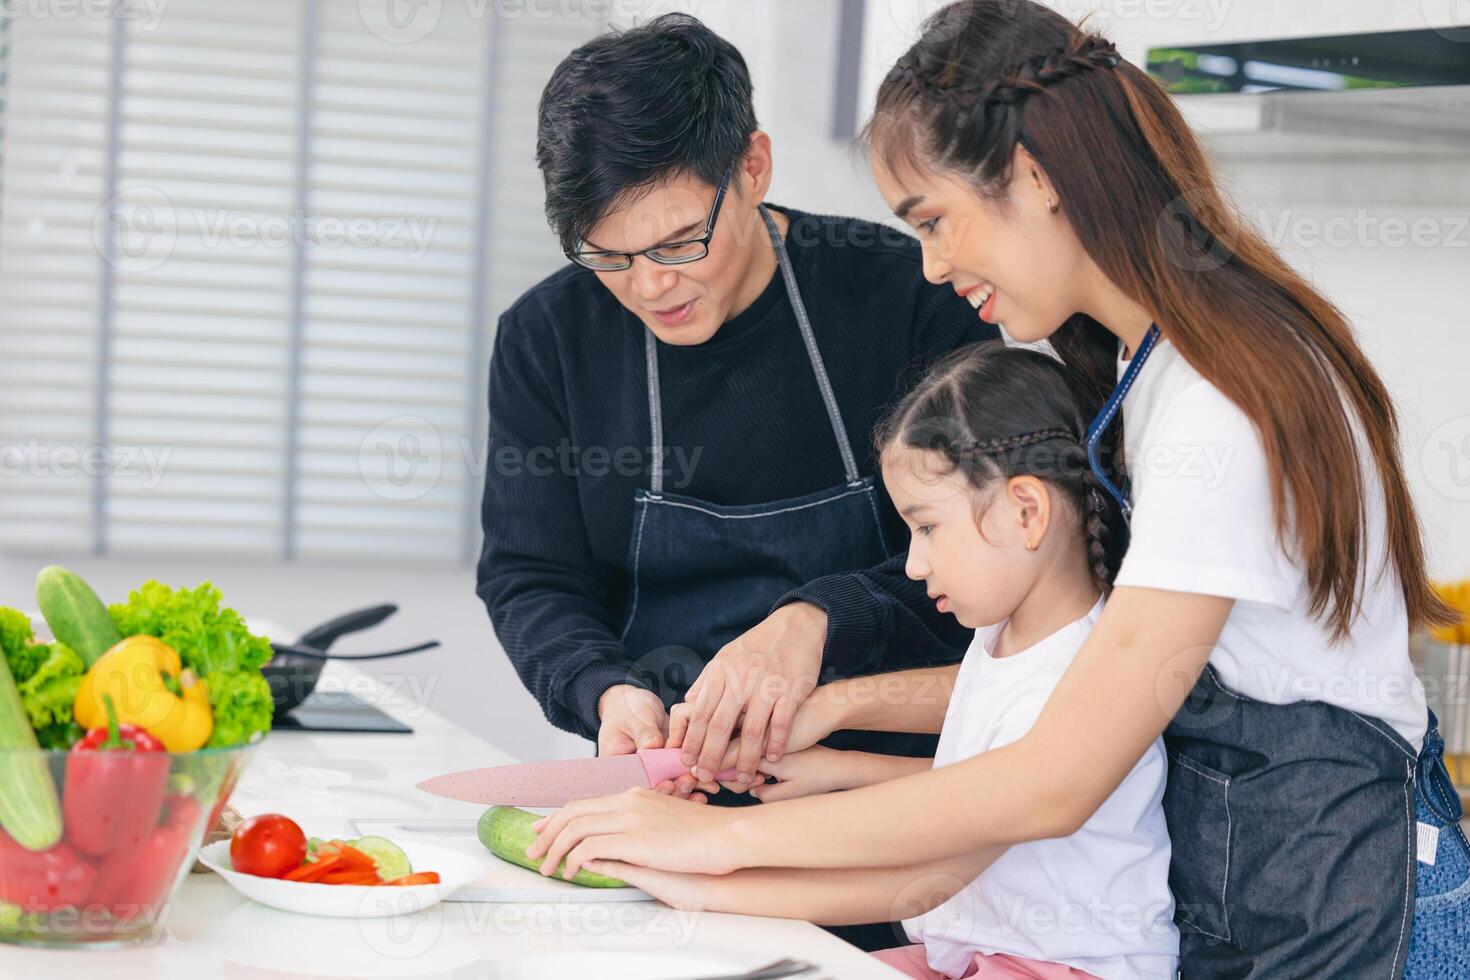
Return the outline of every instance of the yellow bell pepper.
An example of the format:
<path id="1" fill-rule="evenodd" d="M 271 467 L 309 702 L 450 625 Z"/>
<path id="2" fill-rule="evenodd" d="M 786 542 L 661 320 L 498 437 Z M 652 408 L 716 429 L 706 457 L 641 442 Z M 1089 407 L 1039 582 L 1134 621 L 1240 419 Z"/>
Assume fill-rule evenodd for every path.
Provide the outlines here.
<path id="1" fill-rule="evenodd" d="M 1438 583 L 1434 587 L 1442 599 L 1462 616 L 1460 622 L 1432 628 L 1429 634 L 1439 642 L 1449 644 L 1470 644 L 1470 580 L 1452 583 Z"/>
<path id="2" fill-rule="evenodd" d="M 205 746 L 213 730 L 213 718 L 205 683 L 191 671 L 183 670 L 179 653 L 155 637 L 142 635 L 125 638 L 105 652 L 82 678 L 74 707 L 76 722 L 87 729 L 107 725 L 103 695 L 110 695 L 119 722 L 138 726 L 160 740 L 169 752 L 190 752 Z M 176 679 L 181 695 L 174 694 L 165 683 L 165 675 Z"/>

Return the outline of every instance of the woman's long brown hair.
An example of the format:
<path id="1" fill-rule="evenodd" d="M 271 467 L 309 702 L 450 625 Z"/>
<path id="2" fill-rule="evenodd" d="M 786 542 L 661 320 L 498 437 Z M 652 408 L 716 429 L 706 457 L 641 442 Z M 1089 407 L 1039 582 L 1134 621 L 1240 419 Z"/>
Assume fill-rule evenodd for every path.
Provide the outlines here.
<path id="1" fill-rule="evenodd" d="M 1206 157 L 1169 95 L 1141 70 L 1119 59 L 1112 44 L 1031 0 L 962 0 L 938 11 L 882 83 L 866 138 L 892 172 L 905 167 L 963 175 L 984 195 L 1004 197 L 1017 144 L 1024 147 L 1047 174 L 1082 245 L 1108 278 L 1146 311 L 1188 362 L 1244 411 L 1258 431 L 1268 458 L 1278 541 L 1305 567 L 1312 615 L 1326 622 L 1335 641 L 1348 635 L 1369 573 L 1366 502 L 1372 477 L 1359 456 L 1369 454 L 1386 502 L 1386 543 L 1403 592 L 1411 628 L 1455 619 L 1428 581 L 1420 529 L 1401 466 L 1396 414 L 1388 393 L 1339 310 L 1313 288 L 1237 215 L 1218 190 Z M 1118 340 L 1100 324 L 1078 313 L 1050 338 L 1059 355 L 1099 391 L 1113 386 Z"/>

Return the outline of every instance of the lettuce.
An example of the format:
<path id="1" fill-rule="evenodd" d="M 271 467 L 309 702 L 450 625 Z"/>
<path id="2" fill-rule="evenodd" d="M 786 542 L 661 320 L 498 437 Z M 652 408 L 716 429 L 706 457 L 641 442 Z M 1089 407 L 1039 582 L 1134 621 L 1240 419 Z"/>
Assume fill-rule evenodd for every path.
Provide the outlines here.
<path id="1" fill-rule="evenodd" d="M 5 658 L 11 674 L 17 684 L 31 677 L 50 653 L 47 645 L 35 643 L 32 624 L 28 616 L 16 609 L 0 607 L 0 652 Z"/>
<path id="2" fill-rule="evenodd" d="M 77 694 L 86 666 L 82 658 L 69 647 L 59 642 L 39 646 L 49 652 L 46 658 L 27 679 L 18 683 L 17 687 L 32 727 L 38 731 L 51 726 L 65 726 L 73 722 L 73 709 Z"/>
<path id="3" fill-rule="evenodd" d="M 78 688 L 86 668 L 82 658 L 64 644 L 35 641 L 32 625 L 27 615 L 15 609 L 0 607 L 0 651 L 13 678 L 29 723 L 36 731 L 41 748 L 68 749 L 82 733 L 74 721 L 73 709 Z"/>
<path id="4" fill-rule="evenodd" d="M 205 680 L 213 709 L 214 729 L 207 747 L 218 748 L 241 744 L 270 729 L 273 703 L 268 683 L 259 670 L 274 655 L 268 639 L 250 633 L 237 611 L 220 607 L 221 592 L 207 581 L 192 589 L 173 589 L 152 579 L 130 593 L 127 602 L 109 606 L 109 613 L 123 636 L 154 635 L 179 653 L 183 666 Z"/>

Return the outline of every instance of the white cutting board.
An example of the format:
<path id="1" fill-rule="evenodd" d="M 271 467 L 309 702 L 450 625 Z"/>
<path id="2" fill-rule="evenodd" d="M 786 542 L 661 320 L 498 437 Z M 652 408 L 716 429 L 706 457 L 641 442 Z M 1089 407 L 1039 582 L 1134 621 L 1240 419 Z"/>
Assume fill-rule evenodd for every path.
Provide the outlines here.
<path id="1" fill-rule="evenodd" d="M 636 888 L 591 888 L 548 877 L 503 860 L 489 853 L 478 840 L 475 820 L 429 820 L 417 818 L 359 818 L 351 821 L 360 836 L 377 835 L 394 841 L 419 840 L 480 856 L 489 856 L 490 863 L 483 875 L 446 897 L 445 902 L 566 903 L 599 903 L 653 901 L 652 897 Z"/>

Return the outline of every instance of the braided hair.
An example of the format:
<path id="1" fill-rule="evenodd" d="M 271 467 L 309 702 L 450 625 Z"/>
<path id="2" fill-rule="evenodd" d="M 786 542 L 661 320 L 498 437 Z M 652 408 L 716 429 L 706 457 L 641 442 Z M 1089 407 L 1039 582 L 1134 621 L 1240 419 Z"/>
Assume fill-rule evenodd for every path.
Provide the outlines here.
<path id="1" fill-rule="evenodd" d="M 904 397 L 880 425 L 874 437 L 879 454 L 900 445 L 937 454 L 943 460 L 939 473 L 961 471 L 978 495 L 1017 475 L 1040 478 L 1064 499 L 1078 519 L 1094 584 L 1108 595 L 1126 548 L 1127 527 L 1118 504 L 1104 489 L 1089 466 L 1083 444 L 1087 424 L 1102 404 L 1054 357 L 1033 349 L 1006 346 L 1002 341 L 987 341 L 958 349 L 937 363 L 919 384 Z M 1123 477 L 1114 469 L 1107 475 L 1117 484 Z"/>

